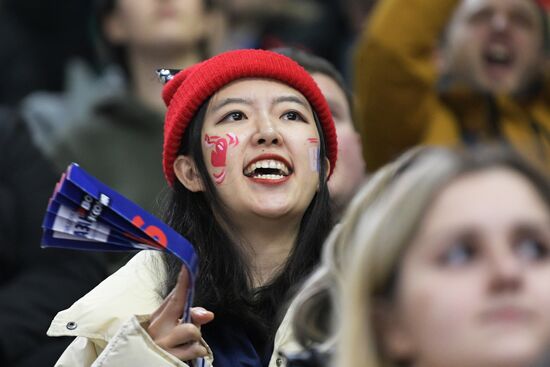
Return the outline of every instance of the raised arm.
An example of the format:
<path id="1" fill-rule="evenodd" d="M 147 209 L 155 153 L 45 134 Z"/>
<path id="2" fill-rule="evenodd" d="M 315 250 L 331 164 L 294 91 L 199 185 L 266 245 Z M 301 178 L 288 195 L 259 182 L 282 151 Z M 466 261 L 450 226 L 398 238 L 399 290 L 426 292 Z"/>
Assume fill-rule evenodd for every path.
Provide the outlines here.
<path id="1" fill-rule="evenodd" d="M 379 0 L 379 5 L 375 8 L 359 42 L 354 66 L 355 76 L 354 90 L 357 100 L 357 122 L 360 126 L 367 168 L 372 171 L 395 157 L 404 150 L 421 142 L 428 127 L 429 120 L 438 103 L 436 91 L 437 75 L 434 58 L 438 40 L 459 0 Z"/>

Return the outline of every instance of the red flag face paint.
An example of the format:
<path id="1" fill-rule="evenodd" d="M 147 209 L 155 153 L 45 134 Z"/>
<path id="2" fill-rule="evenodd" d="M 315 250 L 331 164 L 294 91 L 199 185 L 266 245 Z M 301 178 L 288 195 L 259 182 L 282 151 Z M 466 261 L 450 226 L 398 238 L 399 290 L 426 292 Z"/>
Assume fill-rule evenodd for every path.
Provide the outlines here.
<path id="1" fill-rule="evenodd" d="M 214 136 L 210 136 L 206 133 L 204 140 L 206 146 L 212 150 L 210 157 L 210 160 L 213 167 L 221 169 L 218 171 L 213 173 L 214 180 L 218 185 L 224 182 L 226 172 L 225 171 L 227 156 L 227 152 L 229 147 L 233 146 L 237 146 L 239 143 L 238 137 L 233 133 L 227 133 L 226 137 Z"/>

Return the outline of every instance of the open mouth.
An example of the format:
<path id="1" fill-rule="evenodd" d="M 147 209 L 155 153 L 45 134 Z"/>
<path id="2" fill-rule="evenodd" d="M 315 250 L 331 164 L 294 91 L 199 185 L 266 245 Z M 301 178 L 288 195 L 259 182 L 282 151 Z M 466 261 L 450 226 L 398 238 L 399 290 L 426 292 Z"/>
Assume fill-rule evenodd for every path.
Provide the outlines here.
<path id="1" fill-rule="evenodd" d="M 494 43 L 485 48 L 483 54 L 483 58 L 485 62 L 488 67 L 494 67 L 502 69 L 507 69 L 511 68 L 515 60 L 515 56 L 510 47 L 500 43 Z"/>
<path id="2" fill-rule="evenodd" d="M 272 180 L 279 180 L 284 178 L 292 174 L 292 168 L 285 162 L 279 160 L 273 159 L 263 159 L 251 163 L 244 169 L 243 174 L 248 177 L 257 179 Z"/>

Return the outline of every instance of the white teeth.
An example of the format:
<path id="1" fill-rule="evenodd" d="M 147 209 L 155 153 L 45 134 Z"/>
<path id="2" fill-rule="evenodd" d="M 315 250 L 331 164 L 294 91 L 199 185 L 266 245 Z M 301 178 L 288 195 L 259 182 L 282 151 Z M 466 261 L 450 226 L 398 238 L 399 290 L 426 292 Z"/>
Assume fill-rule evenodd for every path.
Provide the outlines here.
<path id="1" fill-rule="evenodd" d="M 288 175 L 290 170 L 283 162 L 276 160 L 263 160 L 250 164 L 244 171 L 245 175 L 251 175 L 255 170 L 259 168 L 268 169 L 277 169 L 281 171 L 284 175 Z M 272 176 L 276 176 L 277 179 L 283 176 L 278 175 L 259 175 L 255 177 Z"/>
<path id="2" fill-rule="evenodd" d="M 280 175 L 270 174 L 266 175 L 261 175 L 255 176 L 256 178 L 263 179 L 267 179 L 274 180 L 281 179 L 285 176 Z"/>
<path id="3" fill-rule="evenodd" d="M 509 48 L 504 45 L 500 44 L 492 44 L 489 48 L 489 56 L 497 61 L 501 61 L 504 62 L 509 60 L 511 56 L 511 52 Z"/>

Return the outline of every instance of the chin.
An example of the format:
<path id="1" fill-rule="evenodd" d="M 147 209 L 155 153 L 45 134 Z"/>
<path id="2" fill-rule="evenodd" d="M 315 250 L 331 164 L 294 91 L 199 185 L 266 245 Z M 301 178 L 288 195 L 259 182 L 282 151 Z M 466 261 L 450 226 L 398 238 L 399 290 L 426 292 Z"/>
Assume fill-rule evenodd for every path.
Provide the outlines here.
<path id="1" fill-rule="evenodd" d="M 480 364 L 480 366 L 519 367 L 538 367 L 537 362 L 541 361 L 546 356 L 546 352 L 550 351 L 545 349 L 540 346 L 536 346 L 524 339 L 520 340 L 514 339 L 507 343 L 502 344 L 486 351 L 489 353 L 485 359 L 487 363 Z"/>
<path id="2" fill-rule="evenodd" d="M 499 95 L 505 95 L 514 94 L 518 88 L 514 85 L 516 84 L 505 81 L 491 81 L 487 81 L 479 83 L 481 91 Z"/>
<path id="3" fill-rule="evenodd" d="M 256 215 L 256 216 L 269 219 L 277 219 L 281 217 L 286 216 L 292 213 L 291 209 L 285 206 L 274 206 L 272 207 L 267 207 L 257 208 L 253 211 Z"/>

